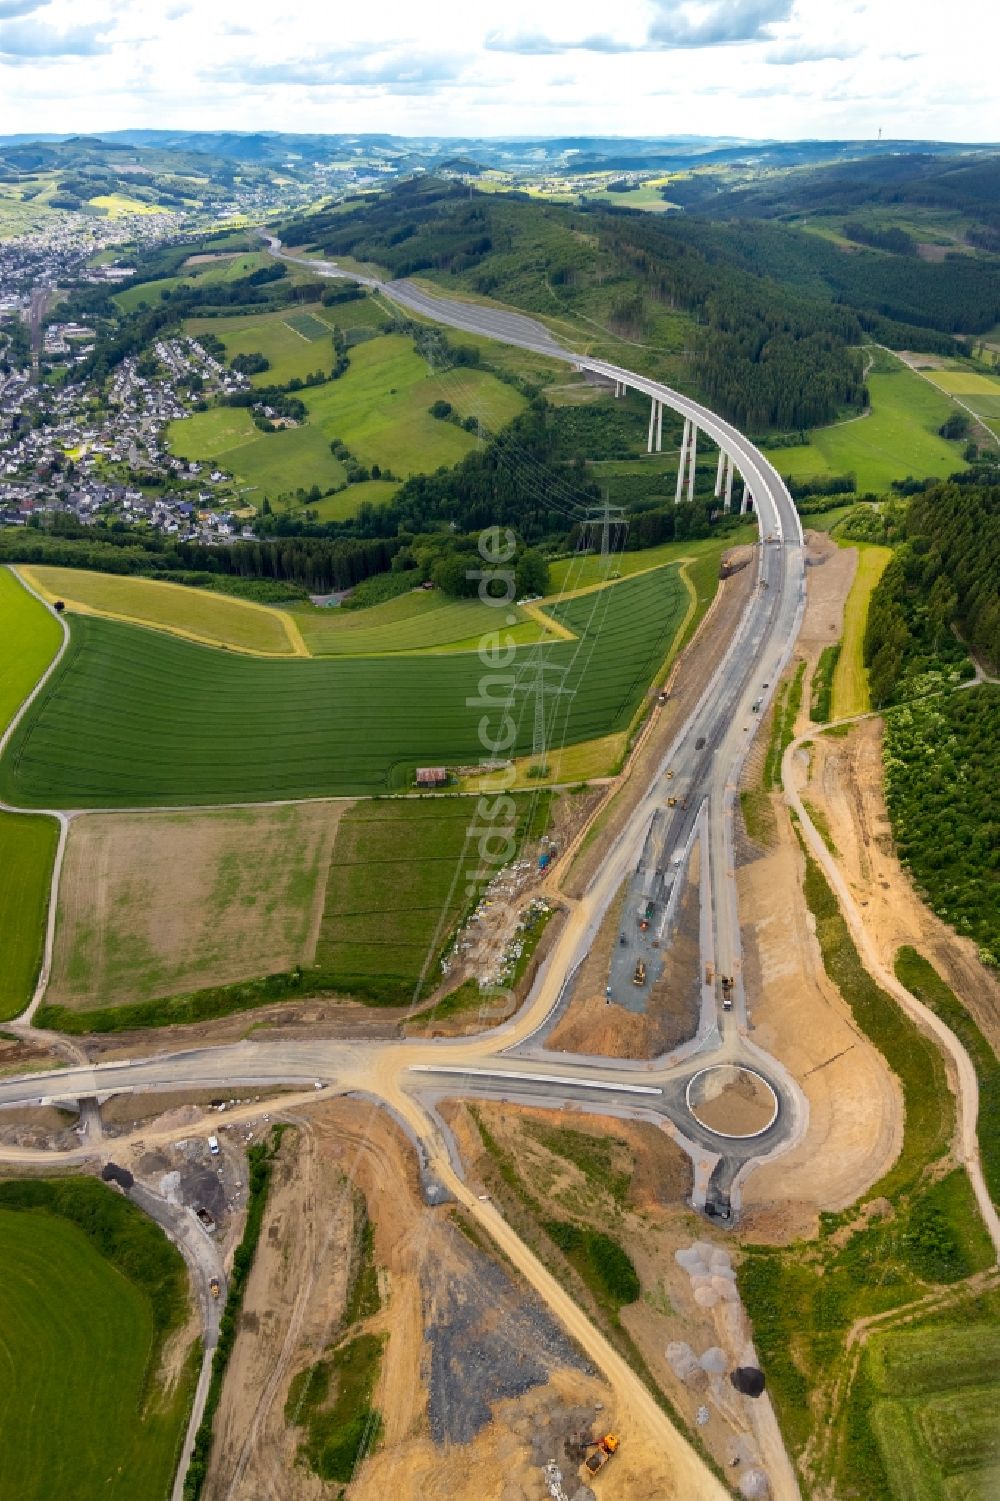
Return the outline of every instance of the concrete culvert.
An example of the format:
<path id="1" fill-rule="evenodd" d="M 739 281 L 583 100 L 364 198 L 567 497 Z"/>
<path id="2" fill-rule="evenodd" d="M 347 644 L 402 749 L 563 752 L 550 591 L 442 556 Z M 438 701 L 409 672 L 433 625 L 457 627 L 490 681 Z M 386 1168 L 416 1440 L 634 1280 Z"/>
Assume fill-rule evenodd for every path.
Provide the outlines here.
<path id="1" fill-rule="evenodd" d="M 765 1388 L 765 1378 L 763 1373 L 759 1368 L 751 1366 L 739 1366 L 731 1374 L 731 1381 L 736 1390 L 749 1397 L 756 1398 L 762 1394 Z"/>
<path id="2" fill-rule="evenodd" d="M 754 1467 L 745 1471 L 738 1481 L 738 1488 L 741 1495 L 749 1501 L 767 1501 L 771 1494 L 770 1485 L 766 1473 L 758 1468 Z"/>

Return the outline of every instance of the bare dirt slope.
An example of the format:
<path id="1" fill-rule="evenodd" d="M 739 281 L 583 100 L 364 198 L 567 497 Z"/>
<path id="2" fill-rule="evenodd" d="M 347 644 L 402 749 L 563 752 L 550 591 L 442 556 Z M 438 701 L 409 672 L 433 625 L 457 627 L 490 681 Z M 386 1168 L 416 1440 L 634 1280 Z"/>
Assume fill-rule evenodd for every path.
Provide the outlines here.
<path id="1" fill-rule="evenodd" d="M 805 867 L 786 814 L 778 810 L 779 847 L 738 871 L 737 877 L 744 936 L 746 972 L 753 1040 L 780 1059 L 800 1083 L 810 1107 L 806 1137 L 798 1147 L 752 1173 L 744 1190 L 745 1232 L 751 1238 L 790 1238 L 815 1231 L 819 1210 L 846 1207 L 890 1166 L 902 1143 L 902 1099 L 898 1084 L 882 1058 L 855 1025 L 848 1007 L 826 976 L 801 887 Z M 780 906 L 775 901 L 775 891 L 784 893 Z"/>
<path id="2" fill-rule="evenodd" d="M 898 861 L 883 796 L 882 721 L 872 720 L 857 724 L 845 738 L 819 737 L 809 749 L 809 779 L 802 790 L 809 801 L 825 814 L 842 869 L 864 914 L 865 924 L 885 965 L 891 969 L 898 947 L 911 944 L 929 960 L 964 1003 L 994 1047 L 1000 1050 L 1000 983 L 979 961 L 975 943 L 958 935 L 931 912 L 917 896 L 910 878 Z"/>
<path id="3" fill-rule="evenodd" d="M 840 640 L 843 630 L 845 603 L 857 570 L 858 552 L 856 548 L 842 548 L 826 533 L 809 530 L 805 533 L 807 580 L 807 607 L 796 648 L 796 656 L 807 661 L 807 683 L 822 650 Z M 805 709 L 808 713 L 808 700 L 806 696 Z"/>
<path id="4" fill-rule="evenodd" d="M 284 970 L 313 957 L 334 835 L 345 803 L 315 803 L 296 806 L 226 809 L 198 812 L 85 815 L 72 821 L 60 890 L 60 905 L 49 1002 L 85 1009 L 147 999 Z"/>
<path id="5" fill-rule="evenodd" d="M 524 1499 L 542 1495 L 540 1444 L 556 1453 L 570 1430 L 593 1421 L 608 1392 L 561 1330 L 501 1264 L 462 1234 L 449 1208 L 428 1209 L 421 1199 L 414 1152 L 385 1113 L 362 1102 L 339 1101 L 302 1114 L 296 1134 L 286 1135 L 220 1412 L 207 1501 L 320 1501 L 332 1492 L 296 1458 L 302 1431 L 287 1420 L 285 1406 L 293 1376 L 318 1361 L 341 1336 L 350 1262 L 356 1251 L 352 1227 L 360 1188 L 373 1226 L 382 1307 L 362 1327 L 387 1337 L 375 1401 L 385 1423 L 380 1445 L 360 1464 L 350 1488 L 351 1499 L 421 1501 L 426 1497 Z"/>

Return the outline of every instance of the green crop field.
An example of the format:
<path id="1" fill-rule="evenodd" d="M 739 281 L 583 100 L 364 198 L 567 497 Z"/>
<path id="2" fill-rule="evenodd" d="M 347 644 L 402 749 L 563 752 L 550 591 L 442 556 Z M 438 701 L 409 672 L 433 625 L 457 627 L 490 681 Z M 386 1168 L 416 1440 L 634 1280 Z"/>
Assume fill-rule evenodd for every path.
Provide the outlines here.
<path id="1" fill-rule="evenodd" d="M 115 617 L 238 650 L 269 655 L 303 655 L 303 647 L 285 611 L 203 590 L 151 579 L 66 568 L 24 565 L 23 574 L 27 581 L 49 599 L 62 598 L 69 608 Z"/>
<path id="2" fill-rule="evenodd" d="M 0 657 L 0 734 L 4 731 L 21 704 L 55 656 L 62 638 L 60 625 L 47 609 L 29 593 L 8 568 L 0 568 L 0 642 L 4 643 Z"/>
<path id="3" fill-rule="evenodd" d="M 326 337 L 330 337 L 330 327 L 313 313 L 305 309 L 299 309 L 285 314 L 284 321 L 291 330 L 300 337 L 310 341 L 314 341 Z"/>
<path id="4" fill-rule="evenodd" d="M 1000 1430 L 996 1421 L 1000 1402 L 1000 1329 L 991 1324 L 933 1327 L 875 1335 L 865 1353 L 866 1375 L 878 1394 L 872 1413 L 872 1427 L 895 1501 L 993 1501 L 1000 1472 Z"/>
<path id="5" fill-rule="evenodd" d="M 462 367 L 434 375 L 406 336 L 388 335 L 364 342 L 351 350 L 349 371 L 338 381 L 301 393 L 313 421 L 321 428 L 327 440 L 339 437 L 362 464 L 377 463 L 402 477 L 458 462 L 475 444 L 476 438 L 452 423 L 431 418 L 429 408 L 436 400 L 450 401 L 459 417 L 479 416 L 491 431 L 504 427 L 524 406 L 523 396 L 484 371 Z"/>
<path id="6" fill-rule="evenodd" d="M 502 628 L 520 645 L 540 639 L 543 633 L 541 625 L 516 606 L 502 612 L 480 601 L 451 599 L 437 591 L 415 590 L 364 610 L 320 609 L 290 611 L 311 653 L 315 656 L 377 654 L 422 650 L 474 650 L 479 637 Z M 515 623 L 509 627 L 505 624 L 507 615 L 515 616 Z"/>
<path id="7" fill-rule="evenodd" d="M 167 441 L 174 453 L 187 460 L 214 461 L 233 474 L 245 487 L 246 499 L 256 504 L 316 483 L 325 489 L 343 483 L 346 472 L 330 451 L 328 438 L 310 423 L 268 434 L 257 430 L 246 408 L 217 407 L 168 424 Z"/>
<path id="8" fill-rule="evenodd" d="M 680 542 L 670 542 L 646 549 L 616 553 L 606 565 L 596 553 L 587 553 L 559 559 L 550 566 L 551 587 L 563 593 L 597 584 L 619 575 L 623 578 L 688 559 L 699 560 L 710 558 L 717 562 L 727 548 L 756 540 L 757 524 L 751 523 L 721 538 L 716 537 Z"/>
<path id="9" fill-rule="evenodd" d="M 41 962 L 52 869 L 58 838 L 58 826 L 55 819 L 20 815 L 0 812 L 0 931 L 2 935 L 3 961 L 0 967 L 0 1020 L 8 1019 L 20 1013 L 31 999 Z"/>
<path id="10" fill-rule="evenodd" d="M 895 478 L 945 476 L 965 467 L 960 445 L 941 438 L 937 430 L 957 409 L 944 393 L 937 391 L 919 375 L 898 364 L 890 370 L 871 373 L 868 379 L 871 401 L 870 415 L 813 431 L 808 445 L 771 450 L 767 456 L 783 476 L 800 479 L 854 473 L 858 491 L 885 492 Z"/>
<path id="11" fill-rule="evenodd" d="M 166 1397 L 154 1388 L 150 1363 L 158 1358 L 160 1342 L 149 1294 L 120 1273 L 75 1224 L 48 1211 L 0 1208 L 0 1263 L 3 1267 L 0 1327 L 0 1365 L 9 1375 L 0 1386 L 0 1493 L 4 1501 L 51 1501 L 56 1496 L 81 1501 L 158 1501 L 168 1495 L 191 1394 L 187 1378 Z"/>
<path id="12" fill-rule="evenodd" d="M 242 657 L 97 617 L 73 617 L 71 644 L 52 679 L 15 734 L 0 765 L 0 795 L 21 806 L 117 806 L 214 802 L 376 792 L 406 785 L 416 765 L 470 764 L 488 753 L 480 737 L 483 666 L 475 653 L 279 661 Z M 532 744 L 532 674 L 540 657 L 562 670 L 562 693 L 546 699 L 549 744 L 576 743 L 625 729 L 669 649 L 687 609 L 689 596 L 676 572 L 664 568 L 555 605 L 551 613 L 579 639 L 519 649 L 506 675 L 487 685 L 494 751 L 528 752 Z M 504 716 L 508 702 L 515 735 L 513 746 Z"/>
<path id="13" fill-rule="evenodd" d="M 440 978 L 436 960 L 469 902 L 467 873 L 482 865 L 471 829 L 476 823 L 476 802 L 467 798 L 437 798 L 365 802 L 352 807 L 341 819 L 332 856 L 316 962 L 336 988 L 400 1003 L 413 999 L 423 977 L 431 990 Z M 518 794 L 516 816 L 517 839 L 536 837 L 544 830 L 548 807 L 547 793 Z"/>
<path id="14" fill-rule="evenodd" d="M 285 321 L 295 316 L 292 312 L 280 312 L 216 319 L 188 319 L 185 324 L 185 331 L 195 338 L 204 333 L 211 333 L 223 341 L 228 360 L 240 354 L 261 353 L 270 361 L 270 368 L 251 377 L 252 385 L 285 385 L 294 378 L 302 379 L 319 368 L 328 373 L 333 363 L 332 330 L 324 325 L 323 331 L 330 341 L 326 346 L 306 340 Z"/>

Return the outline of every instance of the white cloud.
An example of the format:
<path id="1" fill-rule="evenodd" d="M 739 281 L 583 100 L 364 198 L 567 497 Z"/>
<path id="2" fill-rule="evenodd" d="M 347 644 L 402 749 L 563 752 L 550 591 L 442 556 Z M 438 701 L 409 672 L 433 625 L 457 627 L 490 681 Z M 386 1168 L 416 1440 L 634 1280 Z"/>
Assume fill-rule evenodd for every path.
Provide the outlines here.
<path id="1" fill-rule="evenodd" d="M 408 0 L 384 0 L 376 7 L 313 7 L 294 24 L 268 0 L 73 0 L 0 0 L 0 132 L 109 130 L 126 126 L 465 134 L 697 134 L 782 137 L 873 135 L 989 139 L 1000 134 L 992 91 L 969 88 L 969 38 L 974 36 L 977 55 L 992 56 L 1000 40 L 1000 17 L 980 0 L 950 0 L 946 26 L 934 0 L 662 0 L 520 0 L 441 0 L 419 10 Z M 53 63 L 79 56 L 81 66 Z"/>

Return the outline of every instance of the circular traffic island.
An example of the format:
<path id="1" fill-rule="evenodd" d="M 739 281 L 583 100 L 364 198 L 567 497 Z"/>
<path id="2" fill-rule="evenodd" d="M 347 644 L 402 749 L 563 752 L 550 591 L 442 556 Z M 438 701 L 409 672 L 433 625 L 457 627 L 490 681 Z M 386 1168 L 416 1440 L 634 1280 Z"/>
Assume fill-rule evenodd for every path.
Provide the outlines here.
<path id="1" fill-rule="evenodd" d="M 741 1139 L 756 1137 L 767 1131 L 777 1118 L 780 1104 L 774 1090 L 762 1075 L 742 1065 L 720 1064 L 704 1069 L 692 1076 L 687 1085 L 686 1098 L 688 1108 L 699 1123 L 714 1134 L 723 1137 Z"/>

